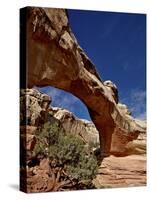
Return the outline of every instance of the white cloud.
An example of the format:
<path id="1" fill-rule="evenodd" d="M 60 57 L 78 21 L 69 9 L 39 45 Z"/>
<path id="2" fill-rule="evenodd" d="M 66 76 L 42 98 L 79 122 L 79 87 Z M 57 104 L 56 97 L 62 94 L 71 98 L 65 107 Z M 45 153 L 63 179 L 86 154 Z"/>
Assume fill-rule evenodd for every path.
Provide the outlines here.
<path id="1" fill-rule="evenodd" d="M 59 89 L 52 87 L 48 87 L 38 88 L 36 86 L 36 89 L 38 89 L 38 90 L 47 94 L 50 96 L 51 96 L 52 100 L 52 106 L 60 107 L 65 108 L 73 112 L 76 108 L 77 106 L 77 102 L 78 104 L 80 100 L 76 97 L 72 95 L 71 94 Z"/>
<path id="2" fill-rule="evenodd" d="M 78 99 L 74 96 L 62 90 L 61 90 L 54 88 L 50 87 L 52 88 L 49 88 L 48 93 L 48 95 L 52 97 L 52 105 L 55 106 L 66 108 L 74 109 L 76 102 L 80 100 Z"/>
<path id="3" fill-rule="evenodd" d="M 138 89 L 133 89 L 135 90 L 131 90 L 131 91 L 128 96 L 128 97 L 123 100 L 124 103 L 128 105 L 130 110 L 131 110 L 132 114 L 134 117 L 139 119 L 144 120 L 146 119 L 146 91 Z"/>
<path id="4" fill-rule="evenodd" d="M 83 102 L 78 98 L 71 94 L 60 89 L 59 89 L 52 87 L 48 86 L 50 87 L 41 87 L 43 88 L 35 87 L 35 88 L 44 93 L 48 94 L 52 98 L 52 102 L 51 105 L 55 107 L 59 107 L 64 108 L 74 113 L 77 117 L 89 120 L 91 120 L 87 109 Z"/>

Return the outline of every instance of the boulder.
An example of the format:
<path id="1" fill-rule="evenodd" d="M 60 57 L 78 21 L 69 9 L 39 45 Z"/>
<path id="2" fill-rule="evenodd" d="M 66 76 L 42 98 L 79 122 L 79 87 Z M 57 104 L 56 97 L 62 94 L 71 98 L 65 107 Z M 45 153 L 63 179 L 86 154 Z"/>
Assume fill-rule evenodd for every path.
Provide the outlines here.
<path id="1" fill-rule="evenodd" d="M 41 124 L 42 124 L 47 121 L 47 113 L 49 106 L 51 102 L 51 98 L 47 95 L 39 92 L 35 89 L 30 89 L 26 88 L 28 89 L 21 89 L 20 94 L 20 125 L 25 125 L 38 126 Z"/>

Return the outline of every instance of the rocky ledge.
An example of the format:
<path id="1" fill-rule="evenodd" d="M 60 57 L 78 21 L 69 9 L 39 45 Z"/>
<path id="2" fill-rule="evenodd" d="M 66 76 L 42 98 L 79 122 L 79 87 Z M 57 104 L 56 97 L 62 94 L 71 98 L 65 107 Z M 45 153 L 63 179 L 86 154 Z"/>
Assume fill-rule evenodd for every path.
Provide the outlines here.
<path id="1" fill-rule="evenodd" d="M 107 188 L 122 187 L 141 186 L 145 186 L 146 184 L 146 155 L 138 155 L 134 154 L 132 155 L 123 157 L 119 157 L 111 156 L 104 159 L 101 164 L 99 168 L 98 174 L 95 180 L 93 181 L 97 188 Z"/>

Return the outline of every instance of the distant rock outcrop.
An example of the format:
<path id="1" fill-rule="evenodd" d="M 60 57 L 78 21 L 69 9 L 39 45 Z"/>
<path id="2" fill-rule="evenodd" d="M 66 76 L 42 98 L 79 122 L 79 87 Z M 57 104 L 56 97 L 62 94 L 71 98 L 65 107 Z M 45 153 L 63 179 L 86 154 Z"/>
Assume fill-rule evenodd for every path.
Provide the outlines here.
<path id="1" fill-rule="evenodd" d="M 85 144 L 90 144 L 99 146 L 99 134 L 96 128 L 93 123 L 87 120 L 80 119 L 78 118 L 72 113 L 67 110 L 62 108 L 54 107 L 50 106 L 51 101 L 52 101 L 51 97 L 45 94 L 39 92 L 38 90 L 34 89 L 23 89 L 21 90 L 20 105 L 21 103 L 20 115 L 21 133 L 28 133 L 24 136 L 27 136 L 27 141 L 25 140 L 27 143 L 27 149 L 32 150 L 31 147 L 34 140 L 34 131 L 40 126 L 49 121 L 55 120 L 59 122 L 66 133 L 71 134 L 78 136 L 83 140 Z"/>
<path id="2" fill-rule="evenodd" d="M 66 133 L 75 135 L 80 137 L 84 142 L 86 144 L 96 145 L 99 146 L 99 134 L 96 128 L 93 123 L 87 120 L 80 119 L 78 118 L 72 113 L 65 109 L 53 107 L 51 109 L 52 113 L 53 111 L 53 116 L 57 119 L 59 120 L 63 127 Z"/>
<path id="3" fill-rule="evenodd" d="M 88 109 L 92 120 L 100 134 L 101 151 L 103 156 L 116 155 L 126 155 L 128 146 L 131 141 L 136 140 L 141 132 L 143 132 L 143 128 L 137 125 L 136 121 L 130 115 L 130 113 L 126 113 L 118 106 L 118 92 L 116 86 L 110 81 L 103 82 L 97 72 L 93 64 L 79 45 L 69 26 L 67 11 L 63 9 L 35 8 L 27 8 L 27 45 L 28 49 L 26 57 L 27 59 L 27 83 L 29 88 L 36 86 L 53 86 L 68 91 L 76 96 L 84 102 Z"/>

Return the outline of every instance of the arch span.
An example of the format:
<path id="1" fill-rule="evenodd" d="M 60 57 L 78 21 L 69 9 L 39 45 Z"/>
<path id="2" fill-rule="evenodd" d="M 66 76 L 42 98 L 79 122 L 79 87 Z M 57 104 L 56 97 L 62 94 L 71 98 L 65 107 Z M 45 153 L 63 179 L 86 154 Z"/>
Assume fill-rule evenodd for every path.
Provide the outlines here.
<path id="1" fill-rule="evenodd" d="M 126 154 L 127 145 L 129 141 L 136 139 L 138 135 L 142 130 L 136 123 L 134 120 L 118 103 L 117 88 L 109 81 L 103 82 L 97 72 L 95 67 L 78 43 L 70 28 L 66 10 L 62 9 L 34 8 L 27 8 L 26 25 L 26 58 L 27 78 L 27 87 L 40 86 L 53 86 L 71 93 L 84 102 L 88 109 L 92 120 L 100 133 L 100 138 L 102 153 L 105 156 L 112 154 L 119 155 Z"/>

